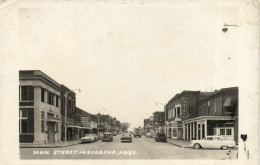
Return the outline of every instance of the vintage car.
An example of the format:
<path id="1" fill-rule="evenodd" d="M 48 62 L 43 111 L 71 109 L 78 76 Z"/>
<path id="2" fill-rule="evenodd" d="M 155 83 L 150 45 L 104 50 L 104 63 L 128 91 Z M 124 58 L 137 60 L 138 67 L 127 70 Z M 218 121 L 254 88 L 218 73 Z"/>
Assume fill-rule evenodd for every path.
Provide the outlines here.
<path id="1" fill-rule="evenodd" d="M 155 140 L 156 142 L 163 141 L 161 142 L 166 142 L 167 139 L 165 134 L 163 133 L 157 133 L 157 135 L 155 136 Z"/>
<path id="2" fill-rule="evenodd" d="M 152 134 L 148 132 L 147 134 L 146 132 L 146 137 L 148 137 L 152 138 Z"/>
<path id="3" fill-rule="evenodd" d="M 102 142 L 108 141 L 112 142 L 113 140 L 113 133 L 111 132 L 105 132 L 103 137 Z"/>
<path id="4" fill-rule="evenodd" d="M 224 138 L 220 136 L 207 136 L 201 140 L 192 140 L 190 144 L 190 146 L 196 149 L 203 148 L 217 148 L 226 149 L 230 147 L 235 147 L 235 141 L 227 140 Z"/>
<path id="5" fill-rule="evenodd" d="M 132 137 L 131 133 L 123 133 L 121 137 L 121 142 L 132 142 Z"/>
<path id="6" fill-rule="evenodd" d="M 91 134 L 85 134 L 85 136 L 81 138 L 81 142 L 83 143 L 90 142 L 94 142 L 95 141 L 95 137 Z"/>

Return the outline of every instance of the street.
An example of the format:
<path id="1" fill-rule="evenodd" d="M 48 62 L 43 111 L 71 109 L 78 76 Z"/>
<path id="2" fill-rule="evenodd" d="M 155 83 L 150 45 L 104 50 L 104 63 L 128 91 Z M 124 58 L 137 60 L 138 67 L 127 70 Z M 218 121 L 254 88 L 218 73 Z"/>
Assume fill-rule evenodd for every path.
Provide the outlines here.
<path id="1" fill-rule="evenodd" d="M 197 150 L 189 148 L 184 148 L 178 147 L 169 143 L 161 142 L 155 142 L 154 138 L 147 138 L 142 136 L 142 138 L 134 138 L 132 143 L 127 142 L 121 143 L 120 139 L 121 135 L 118 135 L 114 137 L 113 142 L 103 142 L 100 140 L 96 142 L 92 143 L 80 144 L 75 145 L 61 148 L 20 148 L 20 155 L 21 159 L 219 159 L 236 159 L 237 153 L 237 149 L 229 149 L 225 150 L 217 149 L 201 149 Z M 228 151 L 232 151 L 230 155 L 226 155 Z"/>

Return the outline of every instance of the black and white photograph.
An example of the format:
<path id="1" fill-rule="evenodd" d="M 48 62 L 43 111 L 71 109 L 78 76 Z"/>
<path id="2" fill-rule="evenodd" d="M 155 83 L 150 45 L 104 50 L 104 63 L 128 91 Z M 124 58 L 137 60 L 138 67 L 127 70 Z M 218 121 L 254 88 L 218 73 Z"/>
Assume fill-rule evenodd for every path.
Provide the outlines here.
<path id="1" fill-rule="evenodd" d="M 100 164 L 204 164 L 258 164 L 259 142 L 258 143 L 259 122 L 259 1 L 240 0 L 221 1 L 205 0 L 164 1 L 132 0 L 101 0 L 91 1 L 75 0 L 17 1 L 0 1 L 0 21 L 4 23 L 0 30 L 0 54 L 1 62 L 0 81 L 1 101 L 0 110 L 2 136 L 0 148 L 2 164 L 83 164 L 87 163 Z"/>

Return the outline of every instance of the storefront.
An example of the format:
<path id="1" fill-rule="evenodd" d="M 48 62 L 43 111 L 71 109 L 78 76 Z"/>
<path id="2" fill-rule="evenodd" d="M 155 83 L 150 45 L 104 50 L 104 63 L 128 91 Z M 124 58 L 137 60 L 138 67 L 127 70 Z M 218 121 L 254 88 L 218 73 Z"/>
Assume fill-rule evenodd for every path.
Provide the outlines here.
<path id="1" fill-rule="evenodd" d="M 238 140 L 235 138 L 235 134 L 237 134 L 237 127 L 236 120 L 234 116 L 201 116 L 203 117 L 199 117 L 187 120 L 184 122 L 184 126 L 185 130 L 183 135 L 183 139 L 186 140 L 195 140 L 193 139 L 199 140 L 203 139 L 206 136 L 211 136 L 216 135 L 225 137 L 227 139 L 234 140 Z"/>
<path id="2" fill-rule="evenodd" d="M 178 139 L 178 140 L 183 138 L 183 131 L 182 122 L 180 121 L 171 121 L 173 122 L 169 122 L 168 127 L 168 136 L 169 138 Z"/>

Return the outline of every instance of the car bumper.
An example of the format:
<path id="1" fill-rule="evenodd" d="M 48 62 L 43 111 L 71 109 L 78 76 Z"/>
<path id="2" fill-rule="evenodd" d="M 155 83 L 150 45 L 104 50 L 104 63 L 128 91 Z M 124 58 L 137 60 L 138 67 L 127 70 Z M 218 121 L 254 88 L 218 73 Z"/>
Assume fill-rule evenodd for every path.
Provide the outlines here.
<path id="1" fill-rule="evenodd" d="M 91 139 L 81 139 L 81 142 L 91 142 Z"/>
<path id="2" fill-rule="evenodd" d="M 132 139 L 121 139 L 121 142 L 127 141 L 125 142 L 129 141 L 132 141 Z"/>

